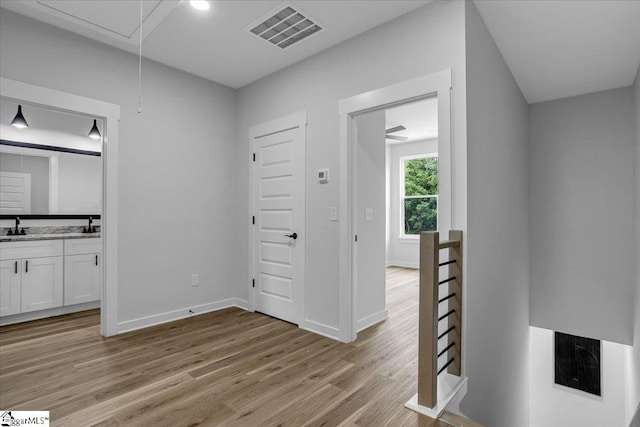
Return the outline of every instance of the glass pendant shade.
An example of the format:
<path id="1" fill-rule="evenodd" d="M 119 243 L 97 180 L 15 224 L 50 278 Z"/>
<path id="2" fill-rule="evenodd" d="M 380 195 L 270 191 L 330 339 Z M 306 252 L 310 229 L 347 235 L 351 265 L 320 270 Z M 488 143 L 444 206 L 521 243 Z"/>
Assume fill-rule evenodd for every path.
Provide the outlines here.
<path id="1" fill-rule="evenodd" d="M 96 140 L 101 139 L 101 135 L 97 126 L 97 121 L 98 120 L 94 119 L 93 125 L 88 135 L 91 138 Z"/>
<path id="2" fill-rule="evenodd" d="M 11 125 L 18 128 L 26 128 L 29 126 L 27 122 L 22 113 L 21 106 L 19 104 L 17 113 L 13 120 L 12 119 Z"/>

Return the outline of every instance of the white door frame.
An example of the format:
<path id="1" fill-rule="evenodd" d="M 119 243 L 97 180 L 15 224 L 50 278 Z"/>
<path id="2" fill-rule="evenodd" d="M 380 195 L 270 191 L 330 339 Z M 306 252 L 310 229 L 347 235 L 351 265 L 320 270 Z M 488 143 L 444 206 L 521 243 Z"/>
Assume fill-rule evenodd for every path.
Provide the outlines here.
<path id="1" fill-rule="evenodd" d="M 93 118 L 99 118 L 104 119 L 102 156 L 103 168 L 103 194 L 101 222 L 102 252 L 103 267 L 102 272 L 101 307 L 101 335 L 106 336 L 117 335 L 118 313 L 118 269 L 117 265 L 118 255 L 117 231 L 118 227 L 118 131 L 120 116 L 120 106 L 102 101 L 21 82 L 5 78 L 0 78 L 0 96 L 19 102 L 23 102 L 44 107 L 49 107 Z"/>
<path id="2" fill-rule="evenodd" d="M 303 192 L 298 204 L 299 210 L 299 224 L 301 239 L 299 239 L 299 245 L 303 253 L 299 258 L 300 280 L 297 296 L 298 312 L 298 327 L 304 327 L 306 316 L 306 217 L 305 209 L 306 205 L 306 144 L 307 110 L 259 124 L 250 127 L 248 136 L 250 157 L 249 178 L 249 216 L 248 220 L 249 228 L 248 293 L 248 304 L 251 311 L 255 311 L 255 303 L 253 283 L 256 268 L 255 261 L 257 256 L 254 239 L 255 235 L 254 219 L 256 214 L 254 199 L 254 153 L 253 140 L 255 136 L 273 134 L 287 129 L 302 128 L 304 137 L 300 149 L 300 156 L 303 160 L 300 165 Z"/>
<path id="3" fill-rule="evenodd" d="M 354 206 L 356 195 L 355 181 L 356 171 L 355 155 L 356 129 L 353 122 L 353 116 L 366 112 L 418 100 L 437 95 L 438 101 L 438 141 L 440 185 L 440 193 L 449 195 L 449 203 L 441 206 L 440 229 L 450 229 L 452 217 L 452 196 L 451 117 L 451 69 L 446 69 L 438 72 L 357 95 L 339 101 L 339 126 L 340 130 L 339 141 L 340 172 L 339 183 L 339 208 L 344 220 L 340 222 L 339 241 L 339 311 L 340 341 L 352 343 L 357 337 L 356 300 L 356 271 L 354 262 L 357 248 L 355 243 L 356 217 Z"/>

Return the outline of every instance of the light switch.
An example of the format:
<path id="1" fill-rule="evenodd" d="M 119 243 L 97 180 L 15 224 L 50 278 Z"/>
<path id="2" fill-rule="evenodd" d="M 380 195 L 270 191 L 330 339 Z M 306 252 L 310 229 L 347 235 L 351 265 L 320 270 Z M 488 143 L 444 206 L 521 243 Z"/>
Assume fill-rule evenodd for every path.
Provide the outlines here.
<path id="1" fill-rule="evenodd" d="M 329 171 L 328 169 L 319 169 L 317 175 L 319 184 L 327 184 L 329 181 L 328 175 Z"/>
<path id="2" fill-rule="evenodd" d="M 373 219 L 373 215 L 372 208 L 366 208 L 365 211 L 365 221 L 372 221 Z"/>
<path id="3" fill-rule="evenodd" d="M 337 207 L 330 207 L 330 221 L 338 221 L 338 216 Z"/>

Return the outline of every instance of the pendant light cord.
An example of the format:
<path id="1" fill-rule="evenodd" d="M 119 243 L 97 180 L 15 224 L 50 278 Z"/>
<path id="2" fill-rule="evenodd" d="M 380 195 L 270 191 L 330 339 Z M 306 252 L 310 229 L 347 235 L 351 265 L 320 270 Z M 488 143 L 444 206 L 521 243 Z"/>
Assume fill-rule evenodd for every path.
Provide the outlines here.
<path id="1" fill-rule="evenodd" d="M 140 0 L 139 19 L 139 75 L 138 105 L 138 113 L 140 114 L 142 111 L 141 105 L 142 85 L 141 81 L 142 79 L 142 48 L 143 30 L 142 7 L 142 0 Z"/>

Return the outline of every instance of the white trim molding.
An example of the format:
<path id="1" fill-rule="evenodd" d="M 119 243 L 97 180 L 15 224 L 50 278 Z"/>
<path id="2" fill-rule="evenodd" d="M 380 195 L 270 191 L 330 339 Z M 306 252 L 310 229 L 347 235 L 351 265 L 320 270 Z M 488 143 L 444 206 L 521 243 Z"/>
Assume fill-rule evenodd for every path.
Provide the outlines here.
<path id="1" fill-rule="evenodd" d="M 328 325 L 306 319 L 302 321 L 298 326 L 302 329 L 324 336 L 328 338 L 340 341 L 340 332 L 338 328 Z"/>
<path id="2" fill-rule="evenodd" d="M 355 271 L 354 264 L 356 247 L 354 241 L 355 232 L 353 202 L 355 195 L 353 173 L 354 175 L 353 117 L 358 114 L 399 105 L 437 95 L 438 101 L 438 150 L 440 173 L 440 194 L 447 194 L 448 203 L 442 205 L 440 225 L 443 230 L 451 228 L 452 206 L 451 107 L 452 73 L 450 68 L 431 74 L 364 93 L 339 101 L 339 211 L 343 213 L 345 220 L 340 222 L 339 235 L 339 337 L 342 342 L 353 342 L 357 337 L 358 323 L 355 317 L 356 309 Z"/>
<path id="3" fill-rule="evenodd" d="M 386 309 L 385 309 L 359 320 L 357 323 L 357 331 L 358 333 L 376 324 L 380 323 L 384 321 L 388 318 L 388 313 Z"/>
<path id="4" fill-rule="evenodd" d="M 231 298 L 223 300 L 199 305 L 143 317 L 122 322 L 118 324 L 118 333 L 123 333 L 141 329 L 166 323 L 182 319 L 193 316 L 221 310 L 227 308 L 236 307 L 240 309 L 246 310 L 246 301 L 235 298 Z"/>
<path id="5" fill-rule="evenodd" d="M 102 101 L 38 86 L 5 78 L 0 78 L 0 96 L 15 101 L 68 112 L 75 114 L 104 120 L 102 157 L 103 163 L 103 198 L 101 222 L 101 230 L 103 246 L 102 253 L 103 258 L 101 304 L 101 333 L 105 336 L 116 335 L 118 328 L 118 216 L 118 143 L 120 112 L 120 106 Z"/>
<path id="6" fill-rule="evenodd" d="M 453 413 L 460 414 L 459 407 L 460 403 L 467 393 L 467 387 L 468 379 L 465 377 L 458 377 L 444 372 L 438 378 L 438 400 L 436 404 L 432 409 L 418 404 L 418 396 L 416 393 L 405 405 L 405 407 L 432 418 L 437 419 L 445 409 L 451 408 Z"/>

